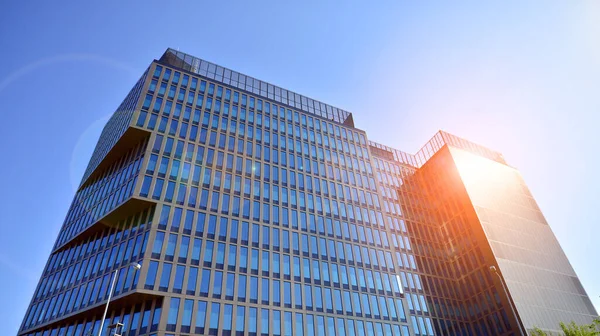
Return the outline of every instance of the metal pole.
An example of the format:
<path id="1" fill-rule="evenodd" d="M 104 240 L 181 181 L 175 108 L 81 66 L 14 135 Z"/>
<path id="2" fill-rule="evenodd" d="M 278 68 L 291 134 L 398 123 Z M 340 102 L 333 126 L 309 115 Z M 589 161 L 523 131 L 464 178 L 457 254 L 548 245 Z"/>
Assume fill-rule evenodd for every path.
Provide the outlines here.
<path id="1" fill-rule="evenodd" d="M 515 307 L 513 307 L 513 305 L 508 293 L 508 291 L 505 283 L 495 266 L 490 266 L 490 270 L 497 275 L 504 291 L 508 302 L 512 312 L 515 318 L 515 320 L 519 328 L 519 330 L 523 336 L 527 336 L 527 335 L 523 330 L 523 328 L 520 323 L 516 311 Z"/>
<path id="2" fill-rule="evenodd" d="M 118 269 L 114 270 L 114 275 L 110 287 L 108 299 L 105 306 L 105 310 L 101 321 L 100 328 L 97 336 L 101 336 L 104 323 L 107 313 L 112 294 L 116 280 L 118 271 Z"/>

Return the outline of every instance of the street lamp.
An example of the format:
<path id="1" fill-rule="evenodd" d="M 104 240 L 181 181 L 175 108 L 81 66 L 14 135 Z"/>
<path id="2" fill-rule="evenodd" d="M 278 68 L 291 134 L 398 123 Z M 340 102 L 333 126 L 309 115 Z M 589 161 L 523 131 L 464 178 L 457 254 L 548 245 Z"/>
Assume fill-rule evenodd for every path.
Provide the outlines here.
<path id="1" fill-rule="evenodd" d="M 105 310 L 101 321 L 100 328 L 98 332 L 98 336 L 101 336 L 104 323 L 113 291 L 119 269 L 115 269 L 110 288 L 109 293 L 108 299 L 105 306 Z M 128 265 L 135 270 L 137 270 L 136 271 L 141 269 L 141 264 L 134 262 Z"/>
<path id="2" fill-rule="evenodd" d="M 525 336 L 527 335 L 523 330 L 518 318 L 515 307 L 513 307 L 513 305 L 508 293 L 507 287 L 502 277 L 499 273 L 496 267 L 492 265 L 489 268 L 491 272 L 496 274 L 498 277 L 508 301 L 509 305 L 514 316 L 517 324 L 521 333 L 521 335 Z"/>

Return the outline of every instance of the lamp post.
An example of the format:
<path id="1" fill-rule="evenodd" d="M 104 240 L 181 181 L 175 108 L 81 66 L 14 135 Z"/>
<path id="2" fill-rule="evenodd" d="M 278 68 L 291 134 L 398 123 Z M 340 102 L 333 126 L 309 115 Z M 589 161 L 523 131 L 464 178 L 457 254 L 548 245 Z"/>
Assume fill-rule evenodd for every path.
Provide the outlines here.
<path id="1" fill-rule="evenodd" d="M 518 318 L 515 307 L 513 307 L 512 301 L 511 301 L 509 296 L 507 287 L 503 279 L 499 273 L 496 267 L 492 265 L 489 268 L 491 272 L 496 274 L 498 277 L 508 301 L 510 307 L 520 331 L 521 335 L 525 336 L 527 335 L 523 330 Z"/>
<path id="2" fill-rule="evenodd" d="M 113 276 L 110 287 L 108 299 L 105 306 L 105 310 L 101 321 L 100 328 L 98 332 L 98 336 L 101 336 L 104 323 L 107 313 L 110 301 L 111 301 L 113 291 L 119 269 L 116 269 Z M 141 265 L 138 263 L 133 262 L 128 266 L 132 267 L 136 271 L 141 269 Z"/>

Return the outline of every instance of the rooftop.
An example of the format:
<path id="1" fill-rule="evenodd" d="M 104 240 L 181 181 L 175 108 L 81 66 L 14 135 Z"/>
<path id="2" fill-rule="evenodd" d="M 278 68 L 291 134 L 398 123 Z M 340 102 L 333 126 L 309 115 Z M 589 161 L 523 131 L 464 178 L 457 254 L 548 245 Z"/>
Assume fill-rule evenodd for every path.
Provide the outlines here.
<path id="1" fill-rule="evenodd" d="M 352 113 L 299 94 L 240 73 L 188 54 L 169 48 L 168 48 L 159 60 L 159 62 L 183 69 L 236 88 L 241 89 L 288 106 L 343 124 L 350 127 L 354 127 Z"/>
<path id="2" fill-rule="evenodd" d="M 377 155 L 412 167 L 419 168 L 425 164 L 435 153 L 445 145 L 448 145 L 466 150 L 476 154 L 506 165 L 507 164 L 502 154 L 498 152 L 451 134 L 444 131 L 439 131 L 415 154 L 410 154 L 378 143 L 373 141 L 369 141 L 369 145 L 374 148 Z"/>

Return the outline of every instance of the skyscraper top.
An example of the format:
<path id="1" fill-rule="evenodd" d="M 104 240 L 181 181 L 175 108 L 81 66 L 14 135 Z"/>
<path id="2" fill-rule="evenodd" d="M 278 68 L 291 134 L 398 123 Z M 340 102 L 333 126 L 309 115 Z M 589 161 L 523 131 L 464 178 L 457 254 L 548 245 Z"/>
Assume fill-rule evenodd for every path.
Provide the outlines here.
<path id="1" fill-rule="evenodd" d="M 159 62 L 183 69 L 231 86 L 240 89 L 245 90 L 252 93 L 298 109 L 343 124 L 347 126 L 354 127 L 352 116 L 350 112 L 338 108 L 282 88 L 240 73 L 188 54 L 169 48 L 168 48 L 159 60 Z"/>

